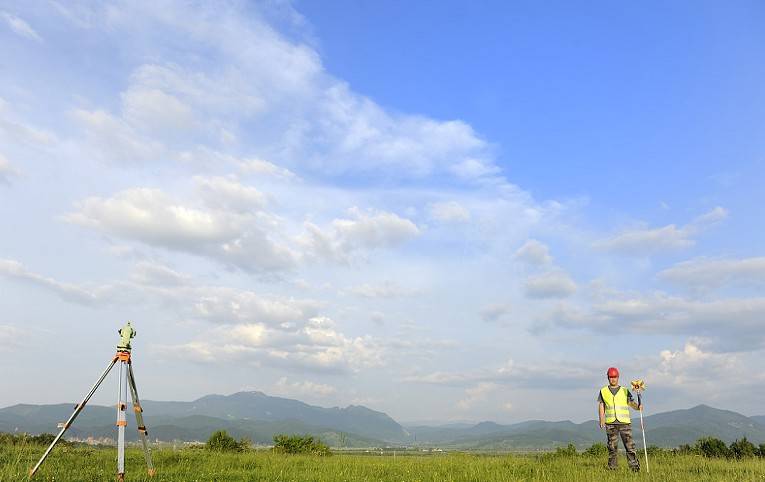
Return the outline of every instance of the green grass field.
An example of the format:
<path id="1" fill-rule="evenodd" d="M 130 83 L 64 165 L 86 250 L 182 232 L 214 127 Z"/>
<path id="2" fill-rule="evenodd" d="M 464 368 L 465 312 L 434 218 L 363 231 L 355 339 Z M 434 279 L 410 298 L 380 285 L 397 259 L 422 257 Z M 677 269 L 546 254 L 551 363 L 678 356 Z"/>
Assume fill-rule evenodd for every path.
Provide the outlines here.
<path id="1" fill-rule="evenodd" d="M 754 458 L 740 461 L 703 458 L 699 456 L 663 454 L 650 459 L 651 473 L 633 474 L 626 469 L 626 461 L 621 454 L 619 471 L 606 471 L 606 457 L 583 456 L 450 454 L 426 456 L 400 455 L 396 456 L 338 455 L 327 457 L 276 454 L 266 451 L 250 451 L 243 453 L 215 453 L 200 449 L 158 450 L 153 452 L 157 474 L 154 478 L 147 478 L 142 451 L 130 448 L 127 453 L 126 480 L 133 481 L 201 482 L 216 481 L 318 482 L 347 481 L 424 482 L 468 481 L 481 482 L 506 481 L 612 481 L 635 480 L 676 481 L 765 481 L 765 460 Z M 114 481 L 116 451 L 108 448 L 85 448 L 57 447 L 33 480 L 43 481 Z M 28 471 L 42 453 L 43 448 L 34 446 L 0 446 L 0 482 L 14 482 L 26 480 Z"/>

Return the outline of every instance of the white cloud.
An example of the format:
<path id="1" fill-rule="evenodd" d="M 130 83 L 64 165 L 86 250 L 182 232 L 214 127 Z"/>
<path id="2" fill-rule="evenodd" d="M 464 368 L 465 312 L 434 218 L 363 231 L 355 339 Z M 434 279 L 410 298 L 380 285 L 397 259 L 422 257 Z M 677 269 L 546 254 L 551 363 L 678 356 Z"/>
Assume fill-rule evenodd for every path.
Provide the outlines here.
<path id="1" fill-rule="evenodd" d="M 486 400 L 488 396 L 499 388 L 497 384 L 490 382 L 481 382 L 475 386 L 467 389 L 465 391 L 466 398 L 463 399 L 457 402 L 457 407 L 462 410 L 467 410 L 473 407 L 477 403 Z"/>
<path id="2" fill-rule="evenodd" d="M 4 350 L 9 350 L 17 348 L 21 345 L 21 339 L 25 337 L 25 333 L 17 327 L 10 325 L 0 325 L 0 347 Z"/>
<path id="3" fill-rule="evenodd" d="M 485 306 L 481 309 L 479 313 L 482 319 L 487 322 L 496 322 L 500 321 L 505 318 L 511 309 L 510 305 L 505 303 L 497 303 Z"/>
<path id="4" fill-rule="evenodd" d="M 411 383 L 428 384 L 461 387 L 473 387 L 485 382 L 491 386 L 500 385 L 538 389 L 547 389 L 551 385 L 563 388 L 574 387 L 579 388 L 584 384 L 591 383 L 593 373 L 599 372 L 599 368 L 595 364 L 549 359 L 544 364 L 534 363 L 523 363 L 510 360 L 496 369 L 488 368 L 451 372 L 444 372 L 438 371 L 425 374 L 416 374 L 403 377 L 402 381 Z"/>
<path id="5" fill-rule="evenodd" d="M 159 133 L 174 133 L 190 131 L 195 128 L 197 123 L 192 109 L 179 99 L 159 89 L 154 89 L 132 87 L 122 95 L 123 105 L 123 116 L 129 124 L 141 130 L 149 132 L 155 135 Z"/>
<path id="6" fill-rule="evenodd" d="M 163 163 L 171 158 L 171 154 L 162 143 L 151 137 L 142 135 L 133 127 L 123 120 L 101 110 L 90 111 L 79 109 L 73 112 L 73 118 L 82 125 L 87 135 L 89 146 L 102 160 L 119 164 L 134 165 L 145 163 Z"/>
<path id="7" fill-rule="evenodd" d="M 697 300 L 671 296 L 662 293 L 642 294 L 623 293 L 612 299 L 594 304 L 587 309 L 561 304 L 537 323 L 535 327 L 539 331 L 554 326 L 602 331 L 618 325 L 623 332 L 646 334 L 671 334 L 702 337 L 717 351 L 729 351 L 750 350 L 765 347 L 765 333 L 762 329 L 762 324 L 765 319 L 765 298 L 734 298 L 710 300 Z"/>
<path id="8" fill-rule="evenodd" d="M 297 255 L 282 243 L 272 240 L 272 233 L 279 233 L 274 228 L 275 219 L 264 213 L 243 213 L 189 205 L 175 200 L 160 190 L 144 188 L 137 188 L 123 191 L 108 199 L 96 197 L 87 198 L 76 205 L 77 210 L 63 217 L 67 221 L 85 226 L 113 235 L 142 242 L 154 246 L 206 256 L 228 265 L 248 271 L 288 269 L 294 265 Z M 241 208 L 243 203 L 260 202 L 260 198 L 255 191 L 226 181 L 207 180 L 201 182 L 201 189 L 226 194 L 226 199 L 219 197 L 218 201 Z"/>
<path id="9" fill-rule="evenodd" d="M 53 291 L 65 300 L 89 304 L 95 302 L 95 295 L 86 289 L 73 285 L 59 282 L 51 278 L 40 275 L 30 271 L 21 263 L 15 260 L 5 259 L 0 259 L 0 275 L 30 283 Z"/>
<path id="10" fill-rule="evenodd" d="M 658 273 L 659 279 L 684 286 L 714 288 L 729 284 L 765 284 L 765 256 L 739 259 L 709 258 L 699 258 L 679 263 Z"/>
<path id="11" fill-rule="evenodd" d="M 290 397 L 324 398 L 333 395 L 337 392 L 336 388 L 330 385 L 307 381 L 298 381 L 290 382 L 287 377 L 281 377 L 274 386 L 274 393 L 283 396 Z"/>
<path id="12" fill-rule="evenodd" d="M 467 158 L 458 163 L 451 166 L 450 170 L 460 178 L 467 180 L 472 180 L 487 177 L 491 177 L 500 173 L 502 171 L 493 162 L 481 159 L 473 158 Z"/>
<path id="13" fill-rule="evenodd" d="M 270 175 L 287 179 L 295 178 L 296 176 L 292 171 L 278 166 L 268 161 L 257 159 L 247 159 L 240 162 L 239 165 L 241 172 L 249 174 L 263 174 Z"/>
<path id="14" fill-rule="evenodd" d="M 385 322 L 385 317 L 384 313 L 379 312 L 375 311 L 370 314 L 370 318 L 372 322 L 378 325 L 383 325 Z"/>
<path id="15" fill-rule="evenodd" d="M 253 187 L 244 185 L 240 183 L 235 179 L 220 177 L 205 177 L 197 176 L 194 179 L 201 197 L 208 206 L 215 208 L 238 212 L 252 212 L 262 210 L 265 206 L 267 198 L 264 193 Z"/>
<path id="16" fill-rule="evenodd" d="M 465 122 L 458 120 L 437 120 L 421 116 L 390 113 L 370 99 L 351 90 L 347 84 L 326 72 L 316 51 L 307 44 L 288 40 L 266 23 L 257 10 L 229 4 L 223 7 L 204 6 L 193 9 L 172 5 L 132 4 L 120 10 L 106 7 L 99 13 L 110 30 L 122 33 L 147 30 L 162 31 L 166 37 L 183 39 L 175 43 L 174 57 L 181 59 L 194 56 L 200 51 L 210 52 L 221 67 L 201 70 L 198 62 L 185 65 L 158 61 L 135 68 L 123 97 L 122 113 L 117 118 L 116 133 L 103 128 L 93 139 L 102 146 L 108 145 L 107 139 L 124 140 L 125 125 L 134 132 L 145 132 L 154 126 L 153 139 L 163 145 L 166 132 L 204 124 L 205 140 L 237 146 L 239 139 L 246 139 L 250 149 L 285 166 L 302 169 L 321 176 L 345 175 L 351 173 L 384 173 L 386 178 L 422 178 L 436 173 L 451 174 L 468 180 L 497 175 L 500 171 L 490 154 L 490 147 Z M 115 153 L 124 161 L 138 159 L 151 160 L 137 145 L 116 146 L 127 153 Z M 148 45 L 144 57 L 162 59 L 163 47 Z M 135 45 L 139 57 L 144 47 Z"/>
<path id="17" fill-rule="evenodd" d="M 414 295 L 416 290 L 409 289 L 401 286 L 393 281 L 385 281 L 378 284 L 371 284 L 367 283 L 348 288 L 344 291 L 357 296 L 368 298 L 396 298 Z"/>
<path id="18" fill-rule="evenodd" d="M 682 249 L 693 246 L 696 242 L 689 238 L 688 232 L 672 224 L 661 228 L 645 229 L 637 229 L 625 231 L 611 238 L 596 243 L 595 248 L 631 255 L 648 255 L 667 250 Z"/>
<path id="19" fill-rule="evenodd" d="M 612 237 L 594 243 L 594 247 L 604 250 L 626 255 L 639 256 L 647 256 L 665 251 L 686 249 L 695 245 L 695 240 L 690 238 L 711 227 L 726 218 L 729 212 L 721 207 L 717 207 L 698 217 L 685 226 L 679 227 L 673 224 L 658 228 L 639 228 L 626 230 Z"/>
<path id="20" fill-rule="evenodd" d="M 383 365 L 386 347 L 380 341 L 368 336 L 348 336 L 340 332 L 332 319 L 318 315 L 319 302 L 270 296 L 236 288 L 195 284 L 188 276 L 163 266 L 140 262 L 128 282 L 100 284 L 97 289 L 63 283 L 29 271 L 15 260 L 0 260 L 0 275 L 30 283 L 55 293 L 68 301 L 88 305 L 101 304 L 131 305 L 137 303 L 159 305 L 185 319 L 202 320 L 217 324 L 212 328 L 198 333 L 198 337 L 181 344 L 156 346 L 158 352 L 187 357 L 188 352 L 194 353 L 195 357 L 206 362 L 223 364 L 242 361 L 294 369 L 337 372 L 356 372 L 366 368 Z"/>
<path id="21" fill-rule="evenodd" d="M 18 35 L 41 43 L 44 40 L 40 36 L 27 22 L 20 18 L 7 12 L 0 11 L 0 16 L 12 31 Z"/>
<path id="22" fill-rule="evenodd" d="M 158 285 L 167 286 L 181 286 L 190 284 L 192 280 L 189 276 L 174 270 L 169 267 L 154 262 L 144 261 L 140 261 L 135 265 L 130 277 L 132 281 L 140 285 L 154 286 Z"/>
<path id="23" fill-rule="evenodd" d="M 97 287 L 64 283 L 29 270 L 16 260 L 0 259 L 0 275 L 30 283 L 55 293 L 68 301 L 87 305 L 134 304 L 138 302 L 171 308 L 174 312 L 187 318 L 227 325 L 241 324 L 246 325 L 261 324 L 283 328 L 296 327 L 317 315 L 321 304 L 314 300 L 275 296 L 231 287 L 195 283 L 191 277 L 155 262 L 142 261 L 137 263 L 128 280 L 108 283 L 99 283 Z"/>
<path id="24" fill-rule="evenodd" d="M 549 252 L 549 248 L 544 244 L 534 239 L 528 239 L 515 253 L 515 258 L 528 264 L 535 265 L 543 265 L 552 263 L 553 259 Z"/>
<path id="25" fill-rule="evenodd" d="M 698 232 L 713 226 L 726 219 L 729 214 L 728 210 L 719 206 L 717 206 L 708 212 L 699 216 L 692 221 L 686 228 L 693 232 Z"/>
<path id="26" fill-rule="evenodd" d="M 10 184 L 11 178 L 17 176 L 18 172 L 0 152 L 0 184 Z"/>
<path id="27" fill-rule="evenodd" d="M 334 322 L 329 318 L 319 316 L 293 326 L 279 327 L 270 327 L 260 324 L 244 324 L 231 327 L 222 326 L 204 334 L 200 338 L 183 344 L 158 347 L 164 352 L 186 357 L 185 353 L 191 351 L 207 362 L 221 364 L 236 362 L 246 362 L 304 371 L 327 372 L 358 372 L 362 369 L 381 366 L 384 362 L 383 350 L 378 341 L 369 336 L 349 337 L 336 330 Z"/>
<path id="28" fill-rule="evenodd" d="M 664 349 L 657 356 L 645 357 L 637 360 L 635 366 L 644 371 L 649 390 L 656 388 L 662 389 L 668 395 L 679 399 L 674 403 L 682 403 L 690 398 L 729 407 L 734 404 L 737 393 L 747 393 L 756 398 L 761 397 L 763 393 L 762 387 L 765 382 L 765 372 L 752 368 L 759 365 L 758 358 L 763 353 L 719 353 L 707 350 L 696 341 L 688 340 L 681 349 Z M 723 385 L 726 390 L 720 390 Z"/>
<path id="29" fill-rule="evenodd" d="M 429 206 L 429 213 L 431 218 L 437 221 L 445 223 L 464 223 L 470 221 L 471 218 L 470 211 L 456 201 L 434 203 Z"/>
<path id="30" fill-rule="evenodd" d="M 420 229 L 411 221 L 389 212 L 379 211 L 363 211 L 357 208 L 353 208 L 348 211 L 352 219 L 337 219 L 333 220 L 329 229 L 323 230 L 312 223 L 305 223 L 306 233 L 298 239 L 307 254 L 318 258 L 322 258 L 344 262 L 348 262 L 353 254 L 360 249 L 371 249 L 396 246 L 420 235 Z"/>
<path id="31" fill-rule="evenodd" d="M 54 134 L 45 130 L 33 127 L 17 119 L 12 111 L 8 102 L 0 97 L 0 139 L 5 138 L 7 145 L 22 144 L 36 148 L 47 147 L 55 144 L 58 140 Z"/>
<path id="32" fill-rule="evenodd" d="M 562 298 L 567 297 L 576 292 L 577 286 L 567 273 L 559 270 L 544 273 L 539 275 L 531 276 L 525 281 L 524 288 L 527 297 L 540 299 L 545 298 Z"/>

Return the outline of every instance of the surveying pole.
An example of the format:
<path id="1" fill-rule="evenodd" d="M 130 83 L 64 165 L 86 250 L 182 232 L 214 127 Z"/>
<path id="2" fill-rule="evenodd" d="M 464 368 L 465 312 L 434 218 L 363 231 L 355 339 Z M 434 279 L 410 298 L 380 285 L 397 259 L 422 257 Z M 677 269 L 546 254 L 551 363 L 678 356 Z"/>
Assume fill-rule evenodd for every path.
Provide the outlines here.
<path id="1" fill-rule="evenodd" d="M 156 472 L 152 462 L 150 449 L 147 439 L 148 433 L 144 423 L 143 417 L 132 365 L 130 340 L 137 335 L 129 320 L 126 325 L 118 331 L 120 338 L 116 353 L 107 367 L 82 401 L 75 407 L 74 411 L 37 463 L 28 473 L 32 478 L 65 432 L 72 424 L 114 366 L 119 362 L 119 369 L 116 425 L 118 430 L 117 447 L 118 454 L 117 461 L 117 481 L 124 482 L 125 470 L 125 429 L 127 425 L 126 411 L 127 407 L 127 392 L 129 388 L 137 424 L 144 452 L 149 477 L 154 476 Z"/>

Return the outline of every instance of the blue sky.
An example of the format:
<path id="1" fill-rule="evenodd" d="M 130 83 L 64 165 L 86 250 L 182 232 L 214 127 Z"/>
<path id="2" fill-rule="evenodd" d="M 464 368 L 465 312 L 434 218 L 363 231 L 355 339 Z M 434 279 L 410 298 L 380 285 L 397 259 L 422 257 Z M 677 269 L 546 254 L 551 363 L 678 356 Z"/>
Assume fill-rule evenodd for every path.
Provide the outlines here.
<path id="1" fill-rule="evenodd" d="M 626 378 L 646 377 L 655 411 L 706 403 L 758 415 L 764 376 L 751 370 L 765 361 L 765 262 L 761 180 L 765 171 L 763 120 L 765 116 L 763 7 L 757 2 L 685 2 L 632 5 L 519 2 L 464 4 L 445 2 L 229 2 L 217 7 L 176 2 L 41 2 L 0 4 L 0 215 L 5 227 L 0 247 L 0 362 L 10 367 L 0 403 L 74 401 L 108 361 L 116 329 L 129 317 L 137 325 L 137 368 L 144 399 L 188 399 L 212 393 L 258 390 L 323 405 L 363 404 L 403 419 L 520 421 L 527 418 L 586 419 L 594 416 L 594 395 L 608 366 L 619 365 Z M 69 347 L 57 358 L 68 371 L 52 370 L 47 355 Z"/>

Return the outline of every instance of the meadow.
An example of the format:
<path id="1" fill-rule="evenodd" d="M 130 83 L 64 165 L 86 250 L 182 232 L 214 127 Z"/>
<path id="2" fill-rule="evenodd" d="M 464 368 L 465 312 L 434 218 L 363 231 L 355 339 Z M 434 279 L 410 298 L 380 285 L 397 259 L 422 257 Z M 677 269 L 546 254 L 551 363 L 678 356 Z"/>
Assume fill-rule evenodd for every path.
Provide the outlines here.
<path id="1" fill-rule="evenodd" d="M 218 453 L 198 448 L 164 449 L 152 451 L 157 472 L 153 478 L 147 477 L 142 452 L 131 447 L 126 454 L 126 481 L 185 482 L 239 481 L 298 482 L 374 481 L 395 482 L 433 482 L 466 481 L 476 482 L 543 481 L 620 481 L 629 480 L 678 481 L 765 481 L 765 460 L 758 458 L 739 460 L 713 459 L 699 456 L 665 453 L 649 458 L 651 473 L 633 474 L 627 470 L 625 458 L 621 454 L 619 471 L 607 471 L 605 456 L 575 455 L 571 456 L 506 454 L 500 455 L 483 455 L 456 453 L 423 456 L 413 455 L 390 456 L 337 454 L 327 457 L 279 454 L 268 451 L 249 450 L 242 453 Z M 33 480 L 46 481 L 115 481 L 115 450 L 111 448 L 71 447 L 57 447 Z M 27 479 L 28 471 L 42 453 L 40 446 L 0 446 L 0 482 L 15 482 Z"/>

